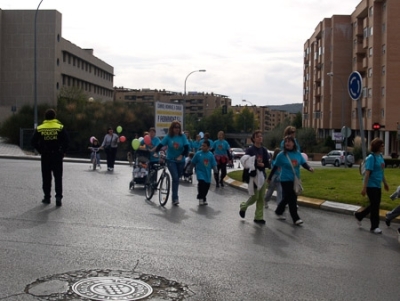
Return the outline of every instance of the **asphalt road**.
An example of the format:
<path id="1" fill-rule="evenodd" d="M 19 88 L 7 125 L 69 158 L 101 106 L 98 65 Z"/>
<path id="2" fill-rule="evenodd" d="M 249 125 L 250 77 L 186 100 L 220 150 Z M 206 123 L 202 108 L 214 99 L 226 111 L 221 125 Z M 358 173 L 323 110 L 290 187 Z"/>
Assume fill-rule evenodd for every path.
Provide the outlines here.
<path id="1" fill-rule="evenodd" d="M 0 159 L 0 300 L 46 300 L 24 293 L 25 287 L 39 278 L 79 270 L 101 269 L 132 270 L 151 275 L 158 275 L 185 285 L 191 293 L 186 299 L 193 300 L 400 300 L 400 290 L 397 270 L 400 265 L 400 245 L 397 241 L 396 226 L 388 229 L 382 223 L 383 235 L 374 235 L 369 232 L 369 220 L 364 221 L 364 227 L 360 229 L 352 216 L 301 207 L 299 213 L 304 222 L 302 227 L 294 226 L 290 220 L 280 221 L 275 219 L 273 208 L 265 209 L 266 226 L 254 224 L 254 207 L 249 208 L 244 220 L 238 214 L 240 202 L 247 199 L 247 194 L 231 187 L 217 188 L 212 184 L 208 198 L 209 206 L 199 207 L 196 198 L 196 184 L 183 183 L 180 187 L 180 206 L 174 208 L 170 202 L 163 208 L 159 206 L 156 194 L 150 202 L 145 200 L 143 189 L 138 187 L 130 192 L 131 167 L 117 165 L 113 173 L 89 170 L 89 164 L 64 163 L 64 194 L 63 207 L 57 209 L 53 204 L 46 206 L 41 204 L 42 194 L 39 161 Z"/>

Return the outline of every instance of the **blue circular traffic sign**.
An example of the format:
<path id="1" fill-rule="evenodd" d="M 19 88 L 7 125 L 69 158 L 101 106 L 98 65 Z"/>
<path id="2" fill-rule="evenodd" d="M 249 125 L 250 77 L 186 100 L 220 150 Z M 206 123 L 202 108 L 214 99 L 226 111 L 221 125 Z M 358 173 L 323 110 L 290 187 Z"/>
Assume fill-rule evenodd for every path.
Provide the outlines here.
<path id="1" fill-rule="evenodd" d="M 353 100 L 357 100 L 360 98 L 362 91 L 362 77 L 360 73 L 356 71 L 355 71 L 351 73 L 348 80 L 348 91 L 350 96 Z"/>

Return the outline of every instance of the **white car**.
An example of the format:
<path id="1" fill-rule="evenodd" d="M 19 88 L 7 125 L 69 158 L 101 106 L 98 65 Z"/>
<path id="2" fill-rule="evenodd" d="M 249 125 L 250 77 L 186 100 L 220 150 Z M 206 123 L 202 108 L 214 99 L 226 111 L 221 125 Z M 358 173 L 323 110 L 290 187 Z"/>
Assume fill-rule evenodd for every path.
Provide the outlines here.
<path id="1" fill-rule="evenodd" d="M 326 155 L 322 157 L 321 162 L 322 166 L 324 166 L 327 164 L 332 164 L 337 167 L 346 163 L 347 166 L 351 168 L 354 163 L 354 156 L 352 153 L 339 150 L 333 150 Z"/>
<path id="2" fill-rule="evenodd" d="M 231 148 L 231 151 L 233 159 L 240 159 L 244 154 L 245 156 L 245 151 L 241 148 Z"/>

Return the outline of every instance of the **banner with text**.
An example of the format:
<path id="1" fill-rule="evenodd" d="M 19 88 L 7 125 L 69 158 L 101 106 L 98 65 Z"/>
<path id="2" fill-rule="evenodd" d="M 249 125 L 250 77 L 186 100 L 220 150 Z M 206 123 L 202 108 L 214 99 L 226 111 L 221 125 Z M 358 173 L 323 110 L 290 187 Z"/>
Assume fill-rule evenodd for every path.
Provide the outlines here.
<path id="1" fill-rule="evenodd" d="M 156 102 L 155 105 L 155 120 L 156 136 L 163 137 L 167 135 L 169 127 L 172 121 L 177 120 L 182 124 L 183 118 L 183 104 L 168 103 Z"/>

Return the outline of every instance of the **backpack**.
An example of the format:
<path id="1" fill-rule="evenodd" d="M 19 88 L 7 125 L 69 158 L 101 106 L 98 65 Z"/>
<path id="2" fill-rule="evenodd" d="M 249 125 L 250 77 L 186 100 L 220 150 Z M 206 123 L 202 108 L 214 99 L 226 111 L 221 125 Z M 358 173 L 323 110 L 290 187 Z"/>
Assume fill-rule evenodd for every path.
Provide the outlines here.
<path id="1" fill-rule="evenodd" d="M 366 161 L 368 157 L 363 160 L 362 161 L 359 166 L 359 171 L 360 175 L 365 176 L 366 169 L 365 167 Z M 374 159 L 374 165 L 375 163 L 375 159 L 376 161 L 375 155 L 372 155 Z M 371 170 L 370 175 L 372 172 Z"/>

